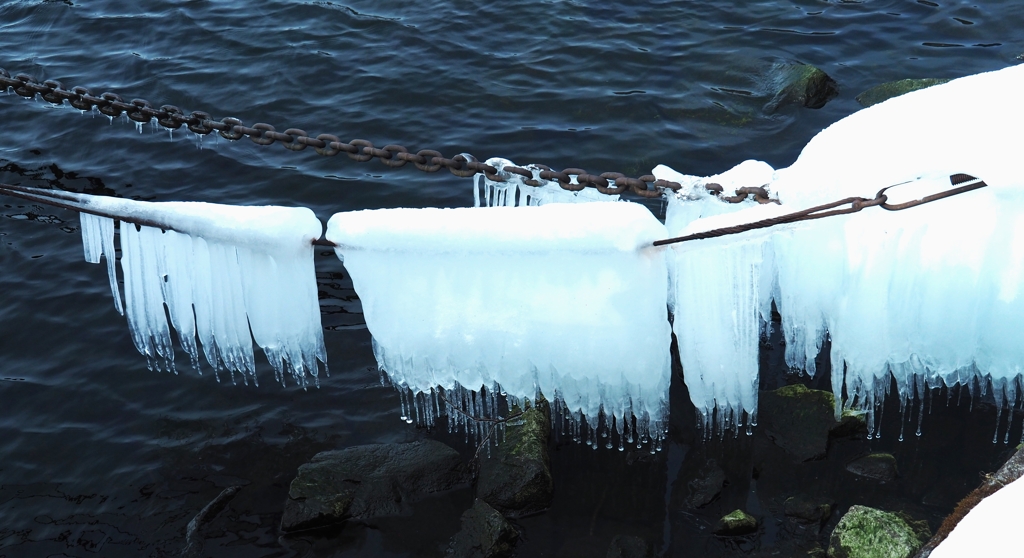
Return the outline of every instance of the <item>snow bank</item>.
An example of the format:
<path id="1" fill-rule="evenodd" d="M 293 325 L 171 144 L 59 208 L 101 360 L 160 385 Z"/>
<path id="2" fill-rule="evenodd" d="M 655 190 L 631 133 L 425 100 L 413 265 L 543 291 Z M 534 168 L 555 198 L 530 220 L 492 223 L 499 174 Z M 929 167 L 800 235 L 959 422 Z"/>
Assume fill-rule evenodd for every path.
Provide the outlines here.
<path id="1" fill-rule="evenodd" d="M 561 404 L 578 422 L 587 420 L 593 437 L 604 413 L 606 428 L 613 427 L 629 441 L 633 441 L 632 416 L 637 417 L 637 443 L 649 437 L 659 441 L 664 433 L 670 375 L 670 331 L 667 316 L 667 272 L 663 251 L 651 248 L 652 241 L 665 237 L 665 227 L 642 205 L 621 202 L 454 209 L 392 209 L 338 213 L 329 220 L 327 234 L 352 277 L 373 341 L 378 364 L 398 386 L 429 395 L 434 388 L 478 390 L 483 387 L 518 398 L 534 398 L 539 392 Z M 437 401 L 420 397 L 415 412 L 429 421 L 437 411 Z"/>
<path id="2" fill-rule="evenodd" d="M 944 541 L 930 554 L 930 558 L 958 558 L 968 556 L 1010 556 L 1019 554 L 1021 544 L 1019 530 L 1020 518 L 1024 516 L 1024 478 L 1020 478 L 1005 486 L 976 505 L 957 525 Z"/>
<path id="3" fill-rule="evenodd" d="M 892 204 L 951 189 L 949 174 L 968 173 L 983 179 L 990 187 L 896 213 L 872 207 L 856 214 L 794 224 L 723 238 L 684 243 L 672 247 L 677 331 L 685 378 L 695 405 L 708 417 L 715 408 L 733 418 L 738 410 L 752 413 L 751 382 L 756 386 L 757 340 L 773 300 L 781 315 L 787 365 L 815 374 L 814 359 L 826 338 L 831 340 L 832 385 L 839 405 L 875 411 L 895 377 L 903 405 L 941 383 L 992 386 L 998 405 L 1017 403 L 1024 352 L 1017 333 L 1024 329 L 1024 299 L 1020 292 L 1024 268 L 1024 163 L 1019 155 L 1020 139 L 1011 135 L 1024 128 L 1024 65 L 961 79 L 901 96 L 858 112 L 834 124 L 812 139 L 791 167 L 777 171 L 767 188 L 783 205 L 725 204 L 697 197 L 673 196 L 669 207 L 669 234 L 676 236 L 758 220 L 853 196 L 872 198 L 884 186 L 911 181 L 888 192 Z M 676 179 L 681 175 L 661 166 L 654 173 L 659 178 Z"/>
<path id="4" fill-rule="evenodd" d="M 112 291 L 120 311 L 120 303 L 113 263 L 114 221 L 86 213 L 92 210 L 148 224 L 140 227 L 124 222 L 120 229 L 121 261 L 125 290 L 125 310 L 135 346 L 149 361 L 150 367 L 173 369 L 174 354 L 167 319 L 168 314 L 183 348 L 198 369 L 199 356 L 196 341 L 197 334 L 205 357 L 215 371 L 226 370 L 256 380 L 252 346 L 253 338 L 264 351 L 282 384 L 285 371 L 305 387 L 308 375 L 315 379 L 318 369 L 317 360 L 326 363 L 313 263 L 312 241 L 319 238 L 323 226 L 308 208 L 244 207 L 188 202 L 147 202 L 81 195 L 75 197 L 86 211 L 82 213 L 83 242 L 87 261 L 98 263 L 101 253 L 107 256 Z"/>

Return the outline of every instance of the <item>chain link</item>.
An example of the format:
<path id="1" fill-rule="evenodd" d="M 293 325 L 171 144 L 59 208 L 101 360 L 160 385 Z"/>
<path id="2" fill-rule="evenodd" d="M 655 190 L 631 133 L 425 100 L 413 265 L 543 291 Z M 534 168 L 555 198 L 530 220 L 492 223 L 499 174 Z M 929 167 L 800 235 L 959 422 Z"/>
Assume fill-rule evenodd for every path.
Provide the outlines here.
<path id="1" fill-rule="evenodd" d="M 434 150 L 420 150 L 414 154 L 401 145 L 390 144 L 378 149 L 368 140 L 354 139 L 346 143 L 334 135 L 322 134 L 312 137 L 299 128 L 288 128 L 282 133 L 270 124 L 258 123 L 247 127 L 239 118 L 227 117 L 217 120 L 204 111 L 193 111 L 186 115 L 182 109 L 172 105 L 163 105 L 157 110 L 148 100 L 136 98 L 127 103 L 117 93 L 107 92 L 95 97 L 87 88 L 79 86 L 68 89 L 59 81 L 47 80 L 41 83 L 29 75 L 20 73 L 13 76 L 0 67 L 0 90 L 12 89 L 19 96 L 33 98 L 38 95 L 47 102 L 59 105 L 65 102 L 82 111 L 96 110 L 112 118 L 124 115 L 134 122 L 146 123 L 156 121 L 160 126 L 172 130 L 186 126 L 188 130 L 198 135 L 207 135 L 216 131 L 225 139 L 238 140 L 246 136 L 259 145 L 270 145 L 279 141 L 287 150 L 300 151 L 311 145 L 318 155 L 330 157 L 343 152 L 359 163 L 376 158 L 389 167 L 398 168 L 411 161 L 420 171 L 435 172 L 445 167 L 456 176 L 469 177 L 482 172 L 491 181 L 504 182 L 495 168 L 465 153 L 449 158 Z M 665 189 L 675 191 L 682 187 L 679 183 L 658 179 L 649 174 L 635 178 L 612 172 L 596 175 L 579 168 L 567 168 L 557 172 L 539 164 L 543 169 L 539 176 L 544 179 L 557 181 L 563 189 L 575 192 L 591 186 L 604 194 L 621 194 L 628 191 L 645 198 L 657 198 Z M 736 203 L 752 198 L 760 203 L 774 203 L 763 188 L 740 188 L 731 196 L 725 196 L 720 185 L 709 182 L 704 188 L 724 201 Z M 507 165 L 503 170 L 523 177 L 527 185 L 540 186 L 529 169 Z"/>

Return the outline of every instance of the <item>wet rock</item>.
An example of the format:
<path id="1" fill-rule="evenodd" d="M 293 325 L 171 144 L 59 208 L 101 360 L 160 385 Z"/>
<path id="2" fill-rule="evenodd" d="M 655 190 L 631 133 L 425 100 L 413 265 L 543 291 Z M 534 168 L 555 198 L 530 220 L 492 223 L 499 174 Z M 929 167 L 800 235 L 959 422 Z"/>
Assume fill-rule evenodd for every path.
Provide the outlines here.
<path id="1" fill-rule="evenodd" d="M 481 500 L 476 498 L 472 507 L 462 514 L 461 521 L 461 529 L 453 538 L 445 555 L 461 558 L 506 558 L 513 555 L 515 545 L 519 537 L 518 533 L 499 512 Z"/>
<path id="2" fill-rule="evenodd" d="M 909 558 L 922 546 L 923 542 L 909 525 L 899 515 L 864 506 L 852 506 L 848 512 L 842 517 L 831 535 L 828 551 L 829 558 Z"/>
<path id="3" fill-rule="evenodd" d="M 619 535 L 614 537 L 610 545 L 606 554 L 606 558 L 649 558 L 653 556 L 653 549 L 652 545 L 641 537 Z"/>
<path id="4" fill-rule="evenodd" d="M 786 499 L 783 506 L 788 529 L 795 534 L 812 536 L 816 537 L 820 532 L 822 525 L 830 518 L 834 502 L 820 498 L 813 498 L 801 495 Z"/>
<path id="5" fill-rule="evenodd" d="M 866 418 L 866 412 L 848 409 L 843 411 L 840 421 L 833 426 L 830 430 L 830 436 L 833 438 L 858 437 L 866 437 L 868 433 Z"/>
<path id="6" fill-rule="evenodd" d="M 374 444 L 318 453 L 310 462 L 299 467 L 297 476 L 291 483 L 282 519 L 281 531 L 288 532 L 316 528 L 333 524 L 352 518 L 357 519 L 400 514 L 407 502 L 430 493 L 441 492 L 469 482 L 472 478 L 457 451 L 437 441 L 427 440 L 406 444 Z"/>
<path id="7" fill-rule="evenodd" d="M 688 482 L 688 493 L 685 501 L 687 506 L 691 508 L 702 508 L 716 499 L 726 483 L 727 477 L 723 469 L 713 460 L 709 460 L 701 470 L 698 476 Z"/>
<path id="8" fill-rule="evenodd" d="M 846 470 L 859 476 L 885 482 L 895 480 L 897 473 L 896 461 L 895 457 L 887 453 L 874 453 L 858 458 L 846 465 Z"/>
<path id="9" fill-rule="evenodd" d="M 763 430 L 772 441 L 800 461 L 805 461 L 823 457 L 827 450 L 830 430 L 837 424 L 834 418 L 834 398 L 831 392 L 809 389 L 805 386 L 798 384 L 760 393 L 759 418 Z"/>
<path id="10" fill-rule="evenodd" d="M 720 536 L 738 536 L 750 534 L 757 531 L 758 523 L 754 517 L 741 510 L 737 509 L 723 517 L 718 521 L 713 529 L 713 533 Z"/>
<path id="11" fill-rule="evenodd" d="M 822 108 L 830 100 L 836 97 L 839 92 L 838 84 L 823 71 L 814 66 L 800 63 L 778 62 L 773 65 L 768 74 L 769 85 L 770 89 L 775 91 L 774 95 L 764 108 L 765 112 L 772 113 L 784 105 L 797 105 L 814 109 Z"/>
<path id="12" fill-rule="evenodd" d="M 863 106 L 868 107 L 909 92 L 948 82 L 948 79 L 934 78 L 925 78 L 923 79 L 904 79 L 885 83 L 871 88 L 863 92 L 856 97 L 857 102 Z"/>
<path id="13" fill-rule="evenodd" d="M 553 494 L 553 483 L 548 452 L 548 444 L 550 437 L 550 410 L 547 400 L 539 399 L 533 407 L 526 410 L 522 416 L 522 425 L 506 425 L 504 440 L 493 449 L 491 457 L 481 457 L 479 478 L 477 484 L 477 496 L 508 517 L 518 517 L 539 512 L 549 507 Z"/>

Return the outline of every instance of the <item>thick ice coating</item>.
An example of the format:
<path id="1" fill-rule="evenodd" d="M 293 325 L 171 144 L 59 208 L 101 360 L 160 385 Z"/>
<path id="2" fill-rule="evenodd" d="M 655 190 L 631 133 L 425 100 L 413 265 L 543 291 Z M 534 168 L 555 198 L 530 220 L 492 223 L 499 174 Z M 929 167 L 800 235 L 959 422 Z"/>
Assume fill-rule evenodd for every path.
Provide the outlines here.
<path id="1" fill-rule="evenodd" d="M 155 203 L 82 195 L 79 200 L 86 208 L 153 225 L 137 227 L 129 223 L 121 223 L 121 263 L 125 287 L 125 309 L 134 344 L 153 366 L 173 369 L 173 351 L 167 315 L 194 367 L 199 367 L 198 337 L 207 361 L 216 371 L 225 370 L 256 380 L 252 339 L 263 349 L 281 383 L 286 371 L 302 386 L 319 371 L 317 361 L 326 362 L 313 264 L 312 241 L 320 236 L 321 224 L 309 209 L 268 206 L 246 207 L 188 202 Z M 87 261 L 98 263 L 100 254 L 107 254 L 112 291 L 120 306 L 113 260 L 113 220 L 82 213 L 83 242 Z"/>
<path id="2" fill-rule="evenodd" d="M 814 374 L 814 360 L 827 336 L 831 341 L 832 386 L 843 405 L 873 412 L 895 378 L 904 407 L 932 386 L 960 384 L 993 388 L 998 404 L 1017 404 L 1024 352 L 1017 336 L 1024 328 L 1024 164 L 1017 135 L 1024 125 L 1024 66 L 1017 66 L 910 93 L 855 113 L 816 135 L 791 167 L 777 171 L 768 188 L 783 204 L 725 206 L 712 200 L 671 198 L 668 218 L 670 235 L 677 236 L 766 218 L 853 196 L 872 198 L 883 187 L 903 182 L 886 193 L 893 204 L 952 189 L 950 174 L 967 173 L 984 180 L 989 187 L 895 213 L 872 207 L 859 213 L 679 245 L 670 261 L 675 276 L 676 328 L 686 381 L 696 406 L 709 414 L 709 401 L 728 414 L 738 408 L 749 412 L 749 393 L 740 389 L 731 394 L 719 387 L 737 381 L 746 390 L 757 365 L 757 345 L 751 341 L 760 332 L 773 300 L 781 315 L 788 365 Z M 681 176 L 661 166 L 654 175 L 670 179 Z M 689 322 L 714 324 L 703 329 Z"/>
<path id="3" fill-rule="evenodd" d="M 665 228 L 643 205 L 620 202 L 453 209 L 391 209 L 338 213 L 329 220 L 327 234 L 352 277 L 373 341 L 378 364 L 397 385 L 428 394 L 434 387 L 478 389 L 495 385 L 514 398 L 533 398 L 538 392 L 563 402 L 568 413 L 581 414 L 596 432 L 602 411 L 622 437 L 625 418 L 627 440 L 634 440 L 631 418 L 637 416 L 637 441 L 649 437 L 659 441 L 664 432 L 670 374 L 670 328 L 667 318 L 667 272 L 663 251 L 650 248 L 653 241 L 665 237 Z"/>

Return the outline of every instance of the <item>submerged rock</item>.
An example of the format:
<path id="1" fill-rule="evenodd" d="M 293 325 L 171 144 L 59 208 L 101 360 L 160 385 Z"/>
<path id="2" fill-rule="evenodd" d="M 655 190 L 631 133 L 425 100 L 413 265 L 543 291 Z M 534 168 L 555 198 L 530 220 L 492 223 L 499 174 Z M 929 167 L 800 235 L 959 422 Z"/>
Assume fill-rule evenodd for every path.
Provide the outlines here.
<path id="1" fill-rule="evenodd" d="M 685 502 L 688 507 L 695 508 L 702 508 L 716 499 L 719 495 L 727 480 L 725 471 L 713 459 L 706 462 L 696 477 L 689 481 L 687 485 L 688 491 Z"/>
<path id="2" fill-rule="evenodd" d="M 834 396 L 830 392 L 808 389 L 805 385 L 798 384 L 760 393 L 759 410 L 759 419 L 764 432 L 777 445 L 795 457 L 799 462 L 823 457 L 827 451 L 830 431 L 836 424 L 834 417 Z"/>
<path id="3" fill-rule="evenodd" d="M 921 547 L 924 541 L 919 538 L 919 534 L 898 515 L 864 506 L 852 506 L 848 512 L 842 517 L 831 535 L 828 551 L 829 558 L 909 558 Z"/>
<path id="4" fill-rule="evenodd" d="M 800 63 L 778 62 L 773 65 L 768 74 L 769 87 L 774 90 L 774 95 L 764 108 L 765 112 L 772 113 L 782 106 L 793 104 L 814 109 L 822 108 L 829 101 L 837 96 L 839 92 L 838 84 L 823 71 L 814 66 Z"/>
<path id="5" fill-rule="evenodd" d="M 457 451 L 437 441 L 427 440 L 404 444 L 374 444 L 318 453 L 310 462 L 299 467 L 297 476 L 291 483 L 282 519 L 281 529 L 285 533 L 330 525 L 352 518 L 357 519 L 400 514 L 406 502 L 428 494 L 448 490 L 471 480 L 470 474 Z"/>
<path id="6" fill-rule="evenodd" d="M 842 412 L 841 420 L 830 429 L 830 434 L 833 438 L 856 437 L 866 437 L 868 433 L 865 411 L 847 409 Z"/>
<path id="7" fill-rule="evenodd" d="M 909 92 L 945 83 L 950 79 L 934 78 L 925 78 L 923 79 L 904 79 L 885 83 L 871 88 L 863 92 L 856 97 L 857 102 L 864 107 L 868 107 Z"/>
<path id="8" fill-rule="evenodd" d="M 480 472 L 477 484 L 477 496 L 508 517 L 518 517 L 539 512 L 549 507 L 553 494 L 553 479 L 551 474 L 548 447 L 551 426 L 550 409 L 547 401 L 539 397 L 535 405 L 523 412 L 521 425 L 506 425 L 504 440 L 493 449 L 491 457 L 482 457 L 480 461 Z"/>
<path id="9" fill-rule="evenodd" d="M 885 482 L 895 480 L 898 474 L 895 457 L 887 453 L 874 453 L 856 459 L 846 465 L 846 470 L 859 476 Z"/>
<path id="10" fill-rule="evenodd" d="M 605 558 L 649 558 L 654 555 L 652 545 L 641 537 L 619 535 L 613 538 L 610 544 Z"/>
<path id="11" fill-rule="evenodd" d="M 806 535 L 816 537 L 819 533 L 823 524 L 828 520 L 832 512 L 833 502 L 822 498 L 813 498 L 801 495 L 788 498 L 783 505 L 788 529 L 792 532 L 799 535 Z"/>
<path id="12" fill-rule="evenodd" d="M 717 522 L 713 530 L 713 533 L 720 536 L 738 536 L 750 534 L 757 531 L 758 523 L 756 519 L 742 510 L 737 509 L 723 517 Z"/>
<path id="13" fill-rule="evenodd" d="M 476 498 L 472 507 L 462 514 L 461 521 L 461 529 L 453 538 L 445 555 L 461 558 L 507 558 L 513 555 L 515 545 L 519 537 L 518 533 L 499 512 L 481 500 Z"/>

